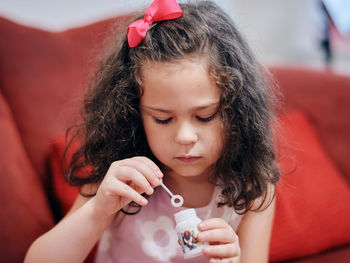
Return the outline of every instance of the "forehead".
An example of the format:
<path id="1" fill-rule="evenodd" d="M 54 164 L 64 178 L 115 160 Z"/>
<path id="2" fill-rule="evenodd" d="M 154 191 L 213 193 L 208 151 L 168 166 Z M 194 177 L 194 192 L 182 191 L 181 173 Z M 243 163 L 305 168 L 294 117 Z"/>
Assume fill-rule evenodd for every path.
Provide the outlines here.
<path id="1" fill-rule="evenodd" d="M 183 107 L 187 104 L 192 105 L 210 103 L 218 101 L 220 96 L 219 91 L 209 73 L 207 61 L 197 58 L 187 58 L 185 59 L 178 60 L 171 62 L 145 62 L 141 69 L 142 92 L 141 101 L 143 103 L 156 103 L 171 107 L 180 105 Z"/>
<path id="2" fill-rule="evenodd" d="M 144 76 L 152 72 L 153 71 L 161 72 L 162 73 L 174 71 L 177 72 L 185 70 L 194 67 L 204 71 L 208 72 L 209 66 L 208 60 L 197 55 L 189 55 L 185 57 L 177 59 L 173 59 L 169 61 L 159 61 L 147 60 L 142 63 L 140 73 L 141 71 L 141 78 L 145 77 L 149 77 L 148 76 Z"/>

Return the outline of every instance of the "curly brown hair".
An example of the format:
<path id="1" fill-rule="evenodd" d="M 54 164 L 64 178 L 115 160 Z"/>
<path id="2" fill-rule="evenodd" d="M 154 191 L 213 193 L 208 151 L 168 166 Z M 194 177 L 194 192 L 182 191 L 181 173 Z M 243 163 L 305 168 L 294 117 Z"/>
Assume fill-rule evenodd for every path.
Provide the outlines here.
<path id="1" fill-rule="evenodd" d="M 216 183 L 218 178 L 222 183 L 222 199 L 220 205 L 227 205 L 243 212 L 253 209 L 254 200 L 261 197 L 265 200 L 269 192 L 269 186 L 274 184 L 279 180 L 280 174 L 275 161 L 271 124 L 275 121 L 274 108 L 275 97 L 274 87 L 269 80 L 267 72 L 257 62 L 247 44 L 228 15 L 215 4 L 209 1 L 199 1 L 198 3 L 180 4 L 183 14 L 180 18 L 158 22 L 151 25 L 144 40 L 136 48 L 130 48 L 124 33 L 113 50 L 102 63 L 84 100 L 84 111 L 83 122 L 71 140 L 83 136 L 82 145 L 74 154 L 66 176 L 69 183 L 73 185 L 82 185 L 88 183 L 98 183 L 102 180 L 112 162 L 138 155 L 146 156 L 158 163 L 148 145 L 142 123 L 139 106 L 142 81 L 140 71 L 145 62 L 173 62 L 191 56 L 206 57 L 210 75 L 214 80 L 221 93 L 220 104 L 220 112 L 225 130 L 225 144 L 222 154 L 216 164 L 216 172 L 209 182 Z M 78 171 L 87 166 L 92 167 L 88 176 L 78 176 Z M 139 15 L 135 20 L 143 17 Z"/>

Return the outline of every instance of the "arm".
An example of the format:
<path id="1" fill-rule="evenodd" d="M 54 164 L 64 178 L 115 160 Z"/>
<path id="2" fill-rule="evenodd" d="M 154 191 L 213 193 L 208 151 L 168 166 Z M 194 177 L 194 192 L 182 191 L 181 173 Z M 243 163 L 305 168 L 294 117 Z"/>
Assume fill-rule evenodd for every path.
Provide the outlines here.
<path id="1" fill-rule="evenodd" d="M 254 212 L 250 211 L 245 214 L 239 227 L 237 231 L 238 236 L 241 249 L 241 263 L 268 263 L 268 258 L 269 246 L 271 233 L 275 206 L 275 197 L 271 204 L 266 210 L 258 212 Z"/>
<path id="2" fill-rule="evenodd" d="M 159 185 L 162 175 L 158 167 L 149 159 L 145 157 L 136 157 L 115 162 L 111 165 L 99 187 L 95 196 L 89 199 L 79 195 L 74 204 L 70 212 L 53 228 L 48 232 L 37 239 L 30 247 L 25 258 L 25 263 L 36 262 L 82 262 L 99 239 L 102 234 L 109 225 L 118 211 L 132 201 L 133 201 L 143 206 L 147 204 L 147 200 L 140 194 L 145 192 L 148 194 L 153 194 L 153 188 Z M 84 192 L 90 186 L 86 186 L 83 190 Z"/>
<path id="3" fill-rule="evenodd" d="M 33 243 L 28 251 L 24 261 L 25 263 L 36 262 L 82 262 L 88 254 L 111 221 L 112 217 L 100 218 L 96 216 L 93 199 L 89 199 L 79 195 L 76 200 L 72 208 L 65 218 L 64 218 L 53 228 L 48 232 L 40 237 Z"/>

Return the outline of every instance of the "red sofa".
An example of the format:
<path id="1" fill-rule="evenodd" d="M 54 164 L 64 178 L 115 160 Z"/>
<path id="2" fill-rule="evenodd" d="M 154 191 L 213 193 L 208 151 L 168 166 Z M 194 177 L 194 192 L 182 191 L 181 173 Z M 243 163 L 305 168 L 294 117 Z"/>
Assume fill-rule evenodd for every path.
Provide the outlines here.
<path id="1" fill-rule="evenodd" d="M 0 190 L 0 262 L 21 262 L 29 246 L 34 239 L 52 227 L 63 215 L 74 198 L 76 192 L 62 183 L 59 173 L 61 169 L 59 159 L 62 153 L 63 143 L 60 139 L 68 127 L 78 120 L 81 99 L 90 77 L 99 61 L 98 50 L 108 42 L 106 37 L 121 23 L 127 22 L 128 16 L 107 20 L 87 26 L 56 33 L 40 30 L 17 24 L 4 18 L 0 18 Z M 282 91 L 284 104 L 281 113 L 282 125 L 285 129 L 285 135 L 281 141 L 296 139 L 298 147 L 291 147 L 296 165 L 296 171 L 287 172 L 278 189 L 276 218 L 271 242 L 271 261 L 300 263 L 323 262 L 350 262 L 350 192 L 349 188 L 350 176 L 350 117 L 350 77 L 333 73 L 296 68 L 270 68 Z"/>

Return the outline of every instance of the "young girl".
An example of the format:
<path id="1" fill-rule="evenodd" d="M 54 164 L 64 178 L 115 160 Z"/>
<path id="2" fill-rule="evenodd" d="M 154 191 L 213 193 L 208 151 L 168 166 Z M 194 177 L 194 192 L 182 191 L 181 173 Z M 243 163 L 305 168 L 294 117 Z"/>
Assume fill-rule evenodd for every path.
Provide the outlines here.
<path id="1" fill-rule="evenodd" d="M 71 162 L 68 177 L 71 184 L 82 186 L 81 192 L 68 215 L 51 230 L 36 240 L 29 249 L 25 262 L 82 262 L 99 240 L 96 262 L 184 262 L 183 255 L 176 236 L 174 214 L 187 208 L 194 208 L 201 219 L 197 240 L 207 242 L 202 251 L 203 255 L 191 259 L 186 262 L 267 262 L 270 235 L 274 211 L 274 186 L 279 178 L 279 172 L 275 163 L 270 125 L 274 119 L 272 112 L 273 93 L 264 76 L 263 70 L 256 61 L 228 15 L 212 2 L 202 1 L 192 4 L 179 4 L 171 0 L 155 0 L 137 22 L 132 24 L 115 49 L 102 64 L 85 102 L 85 115 L 83 128 L 84 141 Z M 184 199 L 183 207 L 178 208 L 171 206 L 170 197 L 160 185 L 161 181 L 174 193 L 182 195 Z M 86 169 L 90 171 L 89 177 L 79 176 L 77 172 Z"/>

